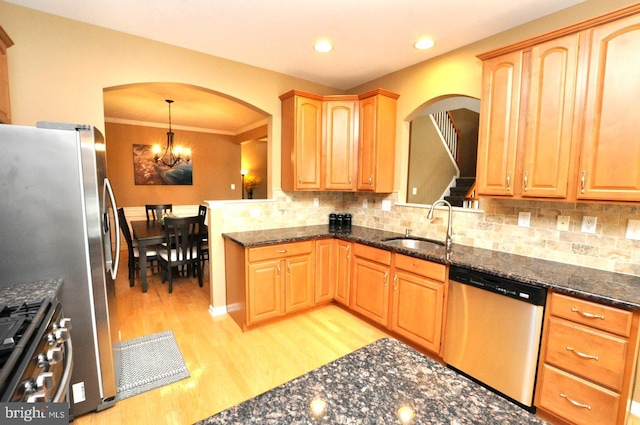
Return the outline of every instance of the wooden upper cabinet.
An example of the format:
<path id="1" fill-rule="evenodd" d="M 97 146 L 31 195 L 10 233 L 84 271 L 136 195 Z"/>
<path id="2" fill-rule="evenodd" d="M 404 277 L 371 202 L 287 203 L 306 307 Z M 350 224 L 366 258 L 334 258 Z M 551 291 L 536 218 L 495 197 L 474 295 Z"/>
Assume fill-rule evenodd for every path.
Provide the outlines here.
<path id="1" fill-rule="evenodd" d="M 589 57 L 582 147 L 578 175 L 579 181 L 577 199 L 640 201 L 640 120 L 637 115 L 640 110 L 640 61 L 637 54 L 640 50 L 640 15 L 635 15 L 596 27 L 588 32 L 591 39 L 591 51 Z"/>
<path id="2" fill-rule="evenodd" d="M 357 190 L 387 193 L 393 191 L 394 180 L 396 116 L 397 99 L 400 95 L 382 90 L 376 90 L 360 95 L 359 110 L 359 136 L 358 147 L 358 171 Z"/>
<path id="3" fill-rule="evenodd" d="M 281 96 L 282 120 L 281 172 L 282 186 L 283 190 L 319 190 L 321 186 L 322 128 L 322 96 L 296 91 L 291 91 Z"/>
<path id="4" fill-rule="evenodd" d="M 10 105 L 9 86 L 7 49 L 13 45 L 13 42 L 3 29 L 4 28 L 0 27 L 0 123 L 11 124 L 11 112 Z"/>
<path id="5" fill-rule="evenodd" d="M 338 96 L 343 99 L 325 100 L 324 105 L 324 130 L 323 134 L 324 160 L 324 167 L 325 172 L 324 189 L 351 191 L 355 189 L 355 177 L 357 161 L 357 138 L 358 122 L 357 118 L 358 108 L 358 102 L 357 97 Z"/>
<path id="6" fill-rule="evenodd" d="M 282 122 L 281 177 L 283 190 L 329 190 L 350 191 L 361 190 L 388 193 L 394 190 L 396 101 L 399 95 L 381 89 L 377 89 L 360 95 L 345 95 L 323 96 L 294 90 L 280 96 L 282 109 Z"/>
<path id="7" fill-rule="evenodd" d="M 522 186 L 521 195 L 525 197 L 540 197 L 563 198 L 567 196 L 574 124 L 574 102 L 576 90 L 578 65 L 579 35 L 574 34 L 569 36 L 547 42 L 533 47 L 530 54 L 530 65 L 527 112 L 527 123 L 521 181 Z"/>
<path id="8" fill-rule="evenodd" d="M 477 180 L 477 192 L 482 195 L 513 195 L 516 166 L 516 156 L 522 68 L 522 51 L 516 51 L 483 62 L 483 84 L 481 104 L 478 147 Z"/>

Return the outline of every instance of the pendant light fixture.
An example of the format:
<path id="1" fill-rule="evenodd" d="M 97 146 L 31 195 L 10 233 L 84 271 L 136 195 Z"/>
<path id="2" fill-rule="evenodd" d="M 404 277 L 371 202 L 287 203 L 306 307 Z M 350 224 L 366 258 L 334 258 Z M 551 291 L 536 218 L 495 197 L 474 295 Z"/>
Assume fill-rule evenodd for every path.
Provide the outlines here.
<path id="1" fill-rule="evenodd" d="M 173 138 L 174 134 L 171 128 L 171 105 L 174 101 L 170 99 L 166 100 L 169 106 L 169 130 L 167 133 L 167 144 L 163 154 L 160 155 L 162 149 L 160 145 L 154 145 L 153 147 L 154 159 L 156 163 L 161 163 L 170 168 L 183 163 L 189 163 L 191 158 L 191 150 L 183 147 L 179 145 L 174 147 L 174 143 Z"/>

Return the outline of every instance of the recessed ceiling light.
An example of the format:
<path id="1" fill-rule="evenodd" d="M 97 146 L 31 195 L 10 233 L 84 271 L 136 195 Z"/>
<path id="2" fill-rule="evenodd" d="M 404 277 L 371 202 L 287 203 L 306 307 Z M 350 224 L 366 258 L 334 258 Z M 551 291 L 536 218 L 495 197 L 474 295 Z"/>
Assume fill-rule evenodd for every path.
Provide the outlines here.
<path id="1" fill-rule="evenodd" d="M 319 52 L 324 53 L 331 51 L 333 49 L 333 45 L 329 41 L 325 40 L 318 40 L 314 45 L 314 49 Z"/>
<path id="2" fill-rule="evenodd" d="M 434 46 L 435 42 L 430 38 L 423 38 L 419 40 L 414 44 L 414 48 L 421 50 L 425 50 L 430 48 Z"/>

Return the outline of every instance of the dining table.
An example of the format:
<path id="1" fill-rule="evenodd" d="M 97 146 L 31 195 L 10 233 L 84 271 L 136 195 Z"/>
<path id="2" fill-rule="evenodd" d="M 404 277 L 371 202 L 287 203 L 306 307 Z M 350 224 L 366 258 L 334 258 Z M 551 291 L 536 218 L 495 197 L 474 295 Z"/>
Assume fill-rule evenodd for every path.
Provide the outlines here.
<path id="1" fill-rule="evenodd" d="M 160 222 L 156 220 L 134 220 L 130 222 L 133 234 L 133 238 L 138 242 L 140 272 L 141 278 L 142 292 L 146 294 L 148 285 L 147 280 L 147 247 L 162 244 L 165 239 L 165 233 L 164 228 Z"/>
<path id="2" fill-rule="evenodd" d="M 139 261 L 142 289 L 143 294 L 147 292 L 148 285 L 147 276 L 147 247 L 162 244 L 165 240 L 166 237 L 164 228 L 160 222 L 156 220 L 134 220 L 130 222 L 134 240 L 137 241 L 139 253 Z M 203 225 L 203 233 L 208 235 L 208 225 Z"/>

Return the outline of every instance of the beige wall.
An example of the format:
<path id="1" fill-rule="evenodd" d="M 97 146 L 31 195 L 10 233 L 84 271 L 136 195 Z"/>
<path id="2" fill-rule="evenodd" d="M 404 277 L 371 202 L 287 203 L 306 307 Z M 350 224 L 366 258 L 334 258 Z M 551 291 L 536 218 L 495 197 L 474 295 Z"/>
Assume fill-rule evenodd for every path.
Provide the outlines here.
<path id="1" fill-rule="evenodd" d="M 133 144 L 166 145 L 166 129 L 115 123 L 106 123 L 107 155 L 107 171 L 119 206 L 124 207 L 142 206 L 147 203 L 152 204 L 172 203 L 176 205 L 198 205 L 204 200 L 240 199 L 240 168 L 241 146 L 233 141 L 233 136 L 230 136 L 173 129 L 175 143 L 190 147 L 192 151 L 193 165 L 193 185 L 135 185 L 133 170 Z M 236 190 L 231 190 L 231 183 L 236 184 Z"/>

